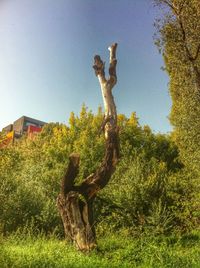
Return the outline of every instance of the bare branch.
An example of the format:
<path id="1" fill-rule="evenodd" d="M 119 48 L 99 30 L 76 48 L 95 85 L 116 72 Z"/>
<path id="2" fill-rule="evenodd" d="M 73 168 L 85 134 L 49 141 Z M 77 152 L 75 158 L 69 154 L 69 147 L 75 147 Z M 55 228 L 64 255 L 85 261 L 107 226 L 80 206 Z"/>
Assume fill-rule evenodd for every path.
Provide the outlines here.
<path id="1" fill-rule="evenodd" d="M 110 76 L 108 81 L 111 87 L 112 88 L 113 88 L 117 81 L 116 71 L 116 67 L 117 63 L 116 56 L 117 43 L 115 43 L 108 48 L 108 49 L 110 52 L 110 59 L 109 74 Z"/>
<path id="2" fill-rule="evenodd" d="M 76 190 L 88 197 L 90 199 L 95 197 L 98 191 L 99 192 L 108 183 L 111 177 L 115 170 L 115 167 L 119 159 L 119 149 L 118 132 L 116 129 L 109 134 L 107 141 L 106 139 L 106 150 L 104 158 L 101 165 L 100 166 L 96 171 L 94 174 L 92 174 L 85 179 L 80 186 L 76 186 Z"/>
<path id="3" fill-rule="evenodd" d="M 80 158 L 78 154 L 74 154 L 70 155 L 70 159 L 68 167 L 62 181 L 61 193 L 57 199 L 57 204 L 63 223 L 66 236 L 75 243 L 78 248 L 83 251 L 89 251 L 96 247 L 93 213 L 92 204 L 97 192 L 107 184 L 111 177 L 114 171 L 119 158 L 119 147 L 117 121 L 117 114 L 114 99 L 112 93 L 112 87 L 117 83 L 116 68 L 117 61 L 116 58 L 116 52 L 117 44 L 115 44 L 110 47 L 110 66 L 109 71 L 110 77 L 108 81 L 105 79 L 105 70 L 104 72 L 105 64 L 97 54 L 94 58 L 94 64 L 93 66 L 95 73 L 99 80 L 103 97 L 105 109 L 104 123 L 102 127 L 104 131 L 106 145 L 104 157 L 100 166 L 94 173 L 89 176 L 79 185 L 74 185 L 74 180 L 78 173 L 79 163 Z"/>
<path id="4" fill-rule="evenodd" d="M 116 69 L 117 60 L 116 59 L 116 55 L 117 43 L 115 43 L 109 47 L 110 55 L 110 63 L 109 72 L 110 76 L 107 82 L 105 75 L 104 68 L 104 64 L 100 57 L 101 56 L 96 55 L 94 58 L 94 63 L 93 67 L 98 78 L 101 87 L 102 95 L 104 103 L 105 111 L 105 115 L 104 119 L 107 120 L 109 117 L 109 122 L 106 123 L 104 129 L 106 129 L 106 127 L 109 123 L 113 124 L 115 122 L 115 124 L 116 124 L 117 117 L 116 108 L 114 101 L 114 99 L 112 93 L 112 89 L 116 83 L 117 82 Z M 105 137 L 107 136 L 106 131 L 105 132 Z M 111 122 L 111 119 L 115 121 Z"/>
<path id="5" fill-rule="evenodd" d="M 104 83 L 106 82 L 105 73 L 104 68 L 105 70 L 105 64 L 101 59 L 99 55 L 95 55 L 94 59 L 94 63 L 93 67 L 95 71 L 96 76 L 98 76 L 101 82 L 102 81 Z"/>

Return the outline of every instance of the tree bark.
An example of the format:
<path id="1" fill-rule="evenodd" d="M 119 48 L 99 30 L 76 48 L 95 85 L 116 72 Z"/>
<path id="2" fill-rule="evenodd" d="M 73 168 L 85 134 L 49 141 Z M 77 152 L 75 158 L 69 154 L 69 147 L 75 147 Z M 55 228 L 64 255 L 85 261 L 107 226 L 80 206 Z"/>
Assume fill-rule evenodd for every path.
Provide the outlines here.
<path id="1" fill-rule="evenodd" d="M 76 186 L 74 184 L 74 180 L 78 173 L 80 156 L 74 153 L 70 155 L 68 167 L 62 180 L 61 191 L 57 199 L 57 204 L 62 220 L 66 239 L 73 242 L 80 251 L 89 251 L 97 246 L 95 233 L 93 213 L 93 203 L 96 196 L 99 191 L 107 185 L 114 171 L 119 158 L 119 143 L 118 139 L 117 116 L 116 107 L 112 93 L 112 89 L 117 82 L 116 69 L 117 62 L 116 55 L 117 44 L 115 43 L 108 48 L 110 52 L 110 57 L 109 76 L 106 80 L 104 68 L 105 64 L 97 54 L 94 58 L 94 63 L 93 67 L 100 84 L 104 103 L 105 111 L 104 119 L 101 128 L 105 136 L 105 152 L 104 157 L 100 166 L 96 171 L 85 179 L 83 181 L 80 185 Z"/>

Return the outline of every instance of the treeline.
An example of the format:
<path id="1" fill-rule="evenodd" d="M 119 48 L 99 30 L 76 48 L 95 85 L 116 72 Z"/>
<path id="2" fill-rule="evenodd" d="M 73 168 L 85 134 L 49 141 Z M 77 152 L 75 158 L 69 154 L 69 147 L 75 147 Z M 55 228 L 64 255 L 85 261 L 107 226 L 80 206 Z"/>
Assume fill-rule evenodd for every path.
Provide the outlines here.
<path id="1" fill-rule="evenodd" d="M 170 135 L 154 134 L 148 126 L 141 127 L 134 112 L 129 118 L 123 115 L 118 115 L 118 122 L 120 129 L 120 149 L 121 157 L 116 170 L 109 184 L 100 193 L 97 198 L 95 207 L 97 231 L 102 232 L 124 229 L 132 233 L 150 232 L 154 234 L 164 234 L 172 232 L 185 232 L 198 225 L 198 194 L 198 182 L 199 178 L 198 173 L 189 169 L 180 162 L 179 152 Z M 83 106 L 79 116 L 75 116 L 72 112 L 69 121 L 69 125 L 54 123 L 46 124 L 41 133 L 31 140 L 25 136 L 8 147 L 0 149 L 0 177 L 1 181 L 0 188 L 0 230 L 2 234 L 6 235 L 21 228 L 33 228 L 38 231 L 62 233 L 63 229 L 56 205 L 56 199 L 60 190 L 61 179 L 67 166 L 69 155 L 73 152 L 79 152 L 81 159 L 80 168 L 76 184 L 96 170 L 102 159 L 104 151 L 104 137 L 99 132 L 103 116 L 101 108 L 95 116 Z"/>

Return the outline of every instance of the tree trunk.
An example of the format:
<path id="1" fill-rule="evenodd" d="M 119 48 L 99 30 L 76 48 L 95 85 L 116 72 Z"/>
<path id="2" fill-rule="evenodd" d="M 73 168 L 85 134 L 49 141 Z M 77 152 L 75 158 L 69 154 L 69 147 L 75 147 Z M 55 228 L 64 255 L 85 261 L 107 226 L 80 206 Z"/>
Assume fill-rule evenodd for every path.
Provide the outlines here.
<path id="1" fill-rule="evenodd" d="M 57 199 L 57 204 L 63 223 L 66 239 L 73 242 L 80 251 L 89 251 L 96 247 L 96 240 L 93 215 L 93 202 L 99 190 L 106 186 L 110 179 L 114 171 L 119 158 L 119 144 L 118 139 L 117 116 L 116 107 L 112 93 L 112 89 L 117 82 L 116 69 L 117 60 L 116 59 L 116 51 L 117 45 L 116 43 L 109 47 L 110 57 L 109 78 L 105 79 L 104 63 L 97 54 L 94 58 L 94 68 L 96 76 L 98 77 L 102 92 L 105 110 L 104 119 L 101 128 L 105 136 L 105 155 L 99 168 L 94 173 L 89 176 L 78 186 L 74 186 L 74 180 L 78 173 L 80 156 L 74 153 L 70 155 L 68 167 L 62 181 L 61 192 Z"/>

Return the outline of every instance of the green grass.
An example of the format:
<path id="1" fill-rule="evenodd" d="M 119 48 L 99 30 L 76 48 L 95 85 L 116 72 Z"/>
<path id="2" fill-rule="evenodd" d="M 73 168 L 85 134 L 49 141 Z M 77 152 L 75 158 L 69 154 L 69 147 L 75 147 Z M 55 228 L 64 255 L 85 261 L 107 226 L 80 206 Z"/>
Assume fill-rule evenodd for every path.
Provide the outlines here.
<path id="1" fill-rule="evenodd" d="M 182 268 L 186 267 L 190 268 L 195 267 L 200 267 L 200 236 L 197 232 L 190 235 L 179 237 L 161 237 L 153 238 L 148 236 L 140 238 L 132 238 L 120 235 L 111 235 L 108 237 L 99 238 L 99 250 L 88 254 L 81 253 L 75 250 L 73 246 L 67 244 L 63 241 L 53 237 L 48 238 L 42 235 L 35 237 L 28 235 L 27 236 L 13 235 L 7 238 L 1 238 L 0 257 L 0 268 L 10 267 L 16 268 L 35 267 L 41 268 L 46 267 L 50 268 L 57 267 L 72 267 L 76 268 L 89 267 L 93 268 L 98 267 L 110 267 L 108 268 L 117 267 L 159 267 L 167 267 Z"/>

